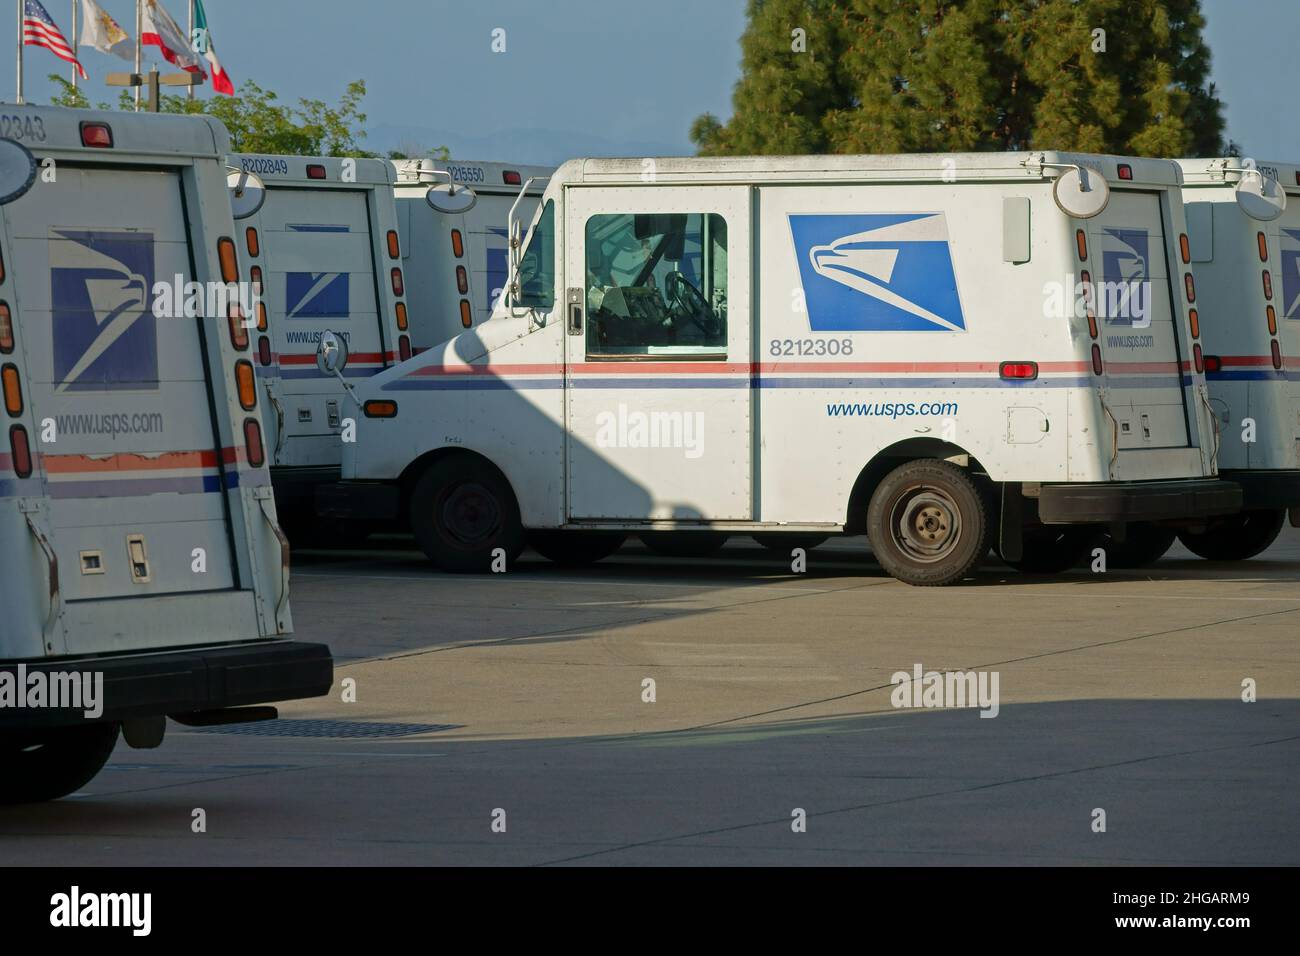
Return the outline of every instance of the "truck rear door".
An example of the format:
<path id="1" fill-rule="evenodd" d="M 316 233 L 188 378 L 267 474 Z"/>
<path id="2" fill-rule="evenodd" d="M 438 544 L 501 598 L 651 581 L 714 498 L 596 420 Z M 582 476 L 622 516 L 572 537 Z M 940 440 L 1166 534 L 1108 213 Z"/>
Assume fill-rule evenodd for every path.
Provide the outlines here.
<path id="1" fill-rule="evenodd" d="M 1118 449 L 1188 448 L 1190 441 L 1184 389 L 1188 373 L 1179 345 L 1178 324 L 1181 320 L 1174 310 L 1172 282 L 1182 282 L 1180 275 L 1172 276 L 1167 256 L 1160 193 L 1114 190 L 1105 211 L 1086 223 L 1088 254 L 1086 264 L 1094 289 L 1094 306 L 1100 326 L 1098 341 L 1104 366 L 1103 401 L 1118 423 Z"/>
<path id="2" fill-rule="evenodd" d="M 4 208 L 3 217 L 12 252 L 17 304 L 26 333 L 32 416 L 39 432 L 38 472 L 45 484 L 65 601 L 231 589 L 236 584 L 231 524 L 224 491 L 225 474 L 236 453 L 218 444 L 200 317 L 177 316 L 155 303 L 154 282 L 188 283 L 195 270 L 181 176 L 175 170 L 77 166 L 60 163 L 57 186 L 37 187 Z"/>

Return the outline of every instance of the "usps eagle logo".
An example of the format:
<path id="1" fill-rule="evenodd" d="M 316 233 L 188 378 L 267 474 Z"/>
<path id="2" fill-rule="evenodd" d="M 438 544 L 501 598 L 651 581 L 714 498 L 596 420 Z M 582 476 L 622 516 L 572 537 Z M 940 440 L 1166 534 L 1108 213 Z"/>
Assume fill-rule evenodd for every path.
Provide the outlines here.
<path id="1" fill-rule="evenodd" d="M 893 331 L 967 331 L 957 286 L 944 213 L 896 213 L 892 214 L 791 214 L 789 218 L 811 330 L 818 332 Z"/>
<path id="2" fill-rule="evenodd" d="M 1280 233 L 1281 245 L 1280 267 L 1282 274 L 1283 312 L 1284 317 L 1290 319 L 1300 319 L 1300 229 L 1283 228 Z"/>
<path id="3" fill-rule="evenodd" d="M 154 389 L 158 388 L 158 351 L 156 322 L 150 299 L 154 276 L 154 237 L 151 232 L 55 230 L 51 232 L 49 243 L 54 377 L 57 393 L 85 390 Z"/>

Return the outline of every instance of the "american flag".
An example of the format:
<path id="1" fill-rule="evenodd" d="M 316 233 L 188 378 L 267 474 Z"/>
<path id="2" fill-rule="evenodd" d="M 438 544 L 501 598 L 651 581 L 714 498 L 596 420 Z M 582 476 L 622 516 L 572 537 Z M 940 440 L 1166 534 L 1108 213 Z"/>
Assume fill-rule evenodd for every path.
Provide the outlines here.
<path id="1" fill-rule="evenodd" d="M 47 48 L 59 58 L 75 65 L 82 80 L 87 78 L 86 72 L 75 56 L 71 46 L 38 0 L 24 0 L 23 33 L 23 44 Z"/>

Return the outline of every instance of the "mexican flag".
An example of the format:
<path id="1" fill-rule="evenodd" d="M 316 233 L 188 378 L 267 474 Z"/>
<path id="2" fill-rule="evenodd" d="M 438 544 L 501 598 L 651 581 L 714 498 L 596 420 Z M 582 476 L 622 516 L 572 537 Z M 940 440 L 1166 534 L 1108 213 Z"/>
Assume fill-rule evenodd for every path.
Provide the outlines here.
<path id="1" fill-rule="evenodd" d="M 194 21 L 194 32 L 192 38 L 192 46 L 195 52 L 203 53 L 209 62 L 212 73 L 212 86 L 215 92 L 230 95 L 234 95 L 234 86 L 218 59 L 208 26 L 204 9 L 201 0 L 195 0 Z"/>

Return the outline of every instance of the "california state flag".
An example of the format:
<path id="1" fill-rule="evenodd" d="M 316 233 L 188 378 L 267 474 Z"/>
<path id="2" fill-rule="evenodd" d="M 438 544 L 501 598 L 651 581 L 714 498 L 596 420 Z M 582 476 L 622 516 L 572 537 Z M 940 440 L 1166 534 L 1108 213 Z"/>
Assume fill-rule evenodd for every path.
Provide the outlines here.
<path id="1" fill-rule="evenodd" d="M 192 48 L 197 52 L 204 53 L 210 65 L 212 73 L 212 86 L 214 91 L 227 95 L 234 95 L 234 86 L 217 57 L 213 41 L 207 24 L 205 12 L 201 0 L 195 0 L 194 23 L 194 30 Z"/>
<path id="2" fill-rule="evenodd" d="M 201 61 L 192 50 L 181 29 L 161 5 L 155 0 L 143 0 L 142 11 L 142 26 L 140 39 L 142 44 L 157 46 L 167 61 L 187 71 L 207 75 L 201 65 Z"/>

